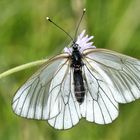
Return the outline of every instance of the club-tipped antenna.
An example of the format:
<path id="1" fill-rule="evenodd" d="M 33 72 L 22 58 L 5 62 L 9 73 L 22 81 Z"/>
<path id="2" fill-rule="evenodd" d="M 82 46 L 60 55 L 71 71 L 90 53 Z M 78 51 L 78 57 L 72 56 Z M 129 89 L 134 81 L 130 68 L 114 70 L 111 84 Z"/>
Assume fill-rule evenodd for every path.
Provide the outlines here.
<path id="1" fill-rule="evenodd" d="M 86 7 L 85 9 L 84 7 L 82 15 L 80 19 L 76 28 L 75 35 L 74 36 L 74 40 L 76 40 L 76 38 L 78 31 L 80 25 L 84 15 L 86 11 Z"/>
<path id="2" fill-rule="evenodd" d="M 70 34 L 67 33 L 69 32 L 67 32 L 62 28 L 53 21 L 48 17 L 46 17 L 47 20 L 52 23 L 58 28 L 64 32 L 74 43 L 74 40 Z"/>

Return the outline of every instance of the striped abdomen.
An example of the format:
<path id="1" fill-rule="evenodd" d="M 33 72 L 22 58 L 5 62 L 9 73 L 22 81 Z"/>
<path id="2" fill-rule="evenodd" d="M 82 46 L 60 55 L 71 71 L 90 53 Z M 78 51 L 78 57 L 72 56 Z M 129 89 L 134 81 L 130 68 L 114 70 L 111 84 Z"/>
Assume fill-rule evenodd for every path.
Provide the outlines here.
<path id="1" fill-rule="evenodd" d="M 84 84 L 83 80 L 82 73 L 81 69 L 76 70 L 78 69 L 74 69 L 74 86 L 75 96 L 77 100 L 80 104 L 84 101 L 85 91 Z"/>

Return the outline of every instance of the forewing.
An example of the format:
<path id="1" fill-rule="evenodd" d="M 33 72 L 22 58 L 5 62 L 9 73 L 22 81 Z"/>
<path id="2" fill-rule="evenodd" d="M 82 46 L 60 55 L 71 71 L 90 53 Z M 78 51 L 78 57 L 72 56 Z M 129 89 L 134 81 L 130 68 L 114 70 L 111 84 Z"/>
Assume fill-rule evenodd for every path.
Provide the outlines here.
<path id="1" fill-rule="evenodd" d="M 86 118 L 86 120 L 100 124 L 107 124 L 112 122 L 118 115 L 118 103 L 117 103 L 112 95 L 112 92 L 109 85 L 103 80 L 105 80 L 104 77 L 97 72 L 98 70 L 97 66 L 95 71 L 90 64 L 85 61 L 84 60 L 83 72 L 84 82 L 85 80 L 86 93 L 84 103 L 82 103 L 80 107 L 82 116 Z M 109 82 L 109 79 L 108 80 Z"/>
<path id="2" fill-rule="evenodd" d="M 67 72 L 69 64 L 69 61 L 68 54 L 62 54 L 50 60 L 40 69 L 30 78 L 25 83 L 22 87 L 18 90 L 13 99 L 12 106 L 13 110 L 16 114 L 21 116 L 23 117 L 37 119 L 44 119 L 42 120 L 50 119 L 56 116 L 60 113 L 62 107 L 61 100 L 62 93 L 60 91 L 61 84 L 65 75 Z"/>
<path id="3" fill-rule="evenodd" d="M 85 50 L 83 54 L 84 55 L 85 63 L 89 65 L 93 70 L 94 71 L 103 77 L 103 81 L 111 88 L 113 96 L 118 103 L 127 103 L 135 100 L 136 99 L 140 98 L 140 61 L 137 59 L 124 55 L 117 53 L 113 51 L 102 49 L 87 49 L 89 50 Z"/>
<path id="4" fill-rule="evenodd" d="M 73 76 L 73 72 L 70 66 L 69 69 L 66 74 L 64 78 L 62 83 L 61 84 L 60 90 L 61 92 L 61 110 L 59 114 L 53 118 L 48 120 L 48 123 L 53 127 L 57 129 L 68 129 L 77 124 L 79 121 L 81 117 L 80 108 L 79 109 L 79 104 L 76 100 L 74 93 Z"/>

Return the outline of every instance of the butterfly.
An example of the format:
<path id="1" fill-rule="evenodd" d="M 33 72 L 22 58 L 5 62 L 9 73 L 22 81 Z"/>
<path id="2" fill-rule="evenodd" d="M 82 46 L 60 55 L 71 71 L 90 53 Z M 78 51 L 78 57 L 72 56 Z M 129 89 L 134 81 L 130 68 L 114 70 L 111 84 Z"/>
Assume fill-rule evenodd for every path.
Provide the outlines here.
<path id="1" fill-rule="evenodd" d="M 64 48 L 64 53 L 63 53 L 52 58 L 24 83 L 24 85 L 18 90 L 13 99 L 12 106 L 13 110 L 16 114 L 30 119 L 47 120 L 49 124 L 53 127 L 57 129 L 68 129 L 72 127 L 77 124 L 83 116 L 87 121 L 92 122 L 99 124 L 106 124 L 110 123 L 117 118 L 119 111 L 118 103 L 128 103 L 140 98 L 140 60 L 106 49 L 100 49 L 93 46 L 91 40 L 93 36 L 84 35 L 85 33 L 85 29 L 78 37 L 76 41 L 71 44 L 71 48 Z"/>
<path id="2" fill-rule="evenodd" d="M 85 118 L 88 122 L 94 122 L 98 124 L 108 124 L 112 122 L 118 117 L 119 109 L 119 103 L 128 103 L 140 98 L 140 60 L 106 49 L 96 48 L 91 40 L 93 39 L 93 36 L 85 35 L 85 30 L 83 30 L 77 38 L 77 39 L 72 41 L 69 46 L 64 48 L 64 52 L 50 59 L 34 74 L 19 88 L 14 97 L 12 103 L 12 108 L 15 113 L 20 116 L 30 119 L 47 120 L 50 125 L 56 129 L 68 129 L 74 126 L 79 122 L 81 118 Z M 47 19 L 55 25 L 62 30 L 72 39 L 70 35 L 48 18 Z"/>

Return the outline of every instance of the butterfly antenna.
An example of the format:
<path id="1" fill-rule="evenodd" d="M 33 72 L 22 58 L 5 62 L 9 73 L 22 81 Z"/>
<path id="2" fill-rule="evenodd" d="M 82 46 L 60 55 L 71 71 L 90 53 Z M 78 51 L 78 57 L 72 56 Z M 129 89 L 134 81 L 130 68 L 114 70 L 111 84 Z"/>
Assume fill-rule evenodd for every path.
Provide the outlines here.
<path id="1" fill-rule="evenodd" d="M 84 15 L 86 11 L 86 7 L 85 9 L 84 7 L 82 15 L 78 24 L 76 28 L 75 35 L 74 36 L 74 40 L 76 40 L 76 38 L 78 31 L 80 25 Z"/>
<path id="2" fill-rule="evenodd" d="M 64 32 L 74 43 L 74 39 L 70 36 L 71 35 L 67 33 L 69 32 L 67 32 L 62 28 L 59 26 L 48 17 L 46 17 L 47 20 L 52 23 L 58 28 Z"/>

